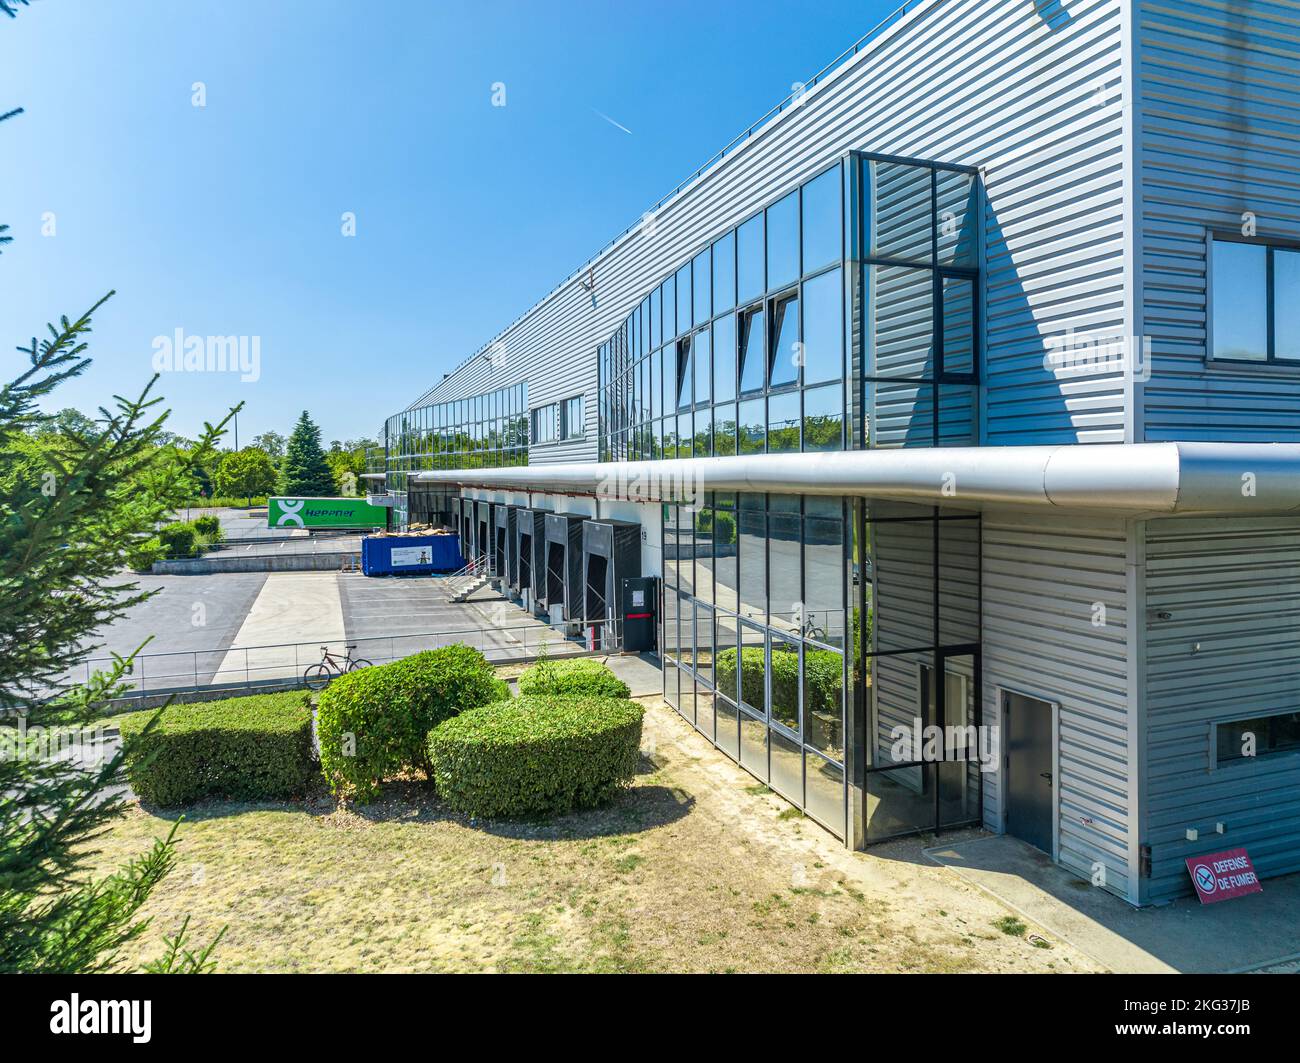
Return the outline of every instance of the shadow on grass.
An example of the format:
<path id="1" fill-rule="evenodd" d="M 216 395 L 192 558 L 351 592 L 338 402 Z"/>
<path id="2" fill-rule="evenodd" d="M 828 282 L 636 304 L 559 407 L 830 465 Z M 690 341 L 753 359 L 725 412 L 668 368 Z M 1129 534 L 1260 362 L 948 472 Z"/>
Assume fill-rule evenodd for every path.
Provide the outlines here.
<path id="1" fill-rule="evenodd" d="M 181 808 L 161 808 L 141 802 L 143 812 L 169 822 L 181 818 L 193 823 L 267 811 L 296 812 L 319 818 L 352 817 L 371 823 L 431 824 L 448 823 L 506 838 L 571 840 L 643 832 L 683 819 L 694 808 L 695 798 L 677 789 L 639 781 L 598 807 L 544 819 L 475 819 L 453 811 L 439 799 L 427 781 L 420 777 L 407 777 L 386 782 L 378 798 L 369 804 L 341 807 L 323 787 L 296 801 L 246 801 L 212 800 Z M 655 766 L 643 756 L 637 770 L 638 781 L 655 772 Z"/>

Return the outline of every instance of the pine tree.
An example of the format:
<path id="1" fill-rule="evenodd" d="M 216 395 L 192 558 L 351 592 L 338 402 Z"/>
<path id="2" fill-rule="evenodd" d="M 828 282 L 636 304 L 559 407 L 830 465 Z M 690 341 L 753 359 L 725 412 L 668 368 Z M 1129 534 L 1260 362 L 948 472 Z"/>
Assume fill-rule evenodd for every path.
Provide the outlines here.
<path id="1" fill-rule="evenodd" d="M 321 446 L 321 435 L 319 427 L 311 420 L 308 412 L 304 409 L 290 437 L 281 467 L 279 490 L 285 496 L 329 497 L 333 491 L 333 476 Z"/>
<path id="2" fill-rule="evenodd" d="M 113 667 L 68 690 L 61 687 L 98 648 L 94 635 L 152 596 L 123 575 L 127 553 L 192 494 L 194 465 L 209 456 L 226 423 L 208 427 L 192 453 L 160 443 L 167 414 L 155 411 L 159 399 L 150 397 L 156 376 L 137 399 L 115 397 L 113 411 L 102 408 L 90 428 L 64 430 L 56 446 L 31 447 L 33 438 L 49 439 L 52 417 L 39 407 L 60 384 L 83 373 L 89 365 L 85 338 L 102 300 L 78 320 L 49 326 L 50 338 L 24 349 L 32 366 L 0 391 L 0 468 L 16 471 L 0 478 L 0 796 L 0 972 L 94 972 L 120 968 L 123 948 L 148 927 L 136 914 L 175 860 L 175 830 L 116 874 L 98 881 L 88 876 L 92 842 L 122 810 L 122 800 L 105 798 L 125 782 L 121 751 L 94 769 L 51 756 L 47 742 L 51 727 L 93 728 L 98 704 L 122 691 L 134 657 L 115 657 Z M 158 970 L 203 970 L 210 966 L 206 953 L 170 947 Z"/>

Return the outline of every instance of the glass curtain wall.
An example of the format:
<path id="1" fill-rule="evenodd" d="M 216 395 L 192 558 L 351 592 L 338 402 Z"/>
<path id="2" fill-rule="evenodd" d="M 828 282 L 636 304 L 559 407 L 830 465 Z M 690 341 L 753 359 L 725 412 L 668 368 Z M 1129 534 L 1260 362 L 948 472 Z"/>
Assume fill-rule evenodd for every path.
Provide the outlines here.
<path id="1" fill-rule="evenodd" d="M 854 554 L 856 575 L 854 614 L 867 620 L 855 625 L 854 684 L 865 706 L 863 841 L 873 842 L 907 833 L 932 832 L 981 819 L 980 724 L 980 528 L 978 516 L 921 506 L 868 500 L 858 507 Z"/>
<path id="2" fill-rule="evenodd" d="M 406 410 L 389 418 L 386 424 L 388 489 L 396 494 L 395 515 L 401 527 L 413 521 L 441 524 L 450 512 L 444 496 L 422 497 L 417 505 L 408 494 L 408 477 L 411 472 L 517 466 L 528 464 L 528 409 L 526 385 L 522 383 L 480 395 Z"/>
<path id="3" fill-rule="evenodd" d="M 845 836 L 845 742 L 847 529 L 851 527 L 852 504 L 840 498 L 708 493 L 700 506 L 664 506 L 664 670 L 666 699 L 702 733 L 752 773 L 840 836 Z"/>
<path id="4" fill-rule="evenodd" d="M 841 450 L 845 445 L 846 360 L 845 167 L 839 162 L 734 229 L 719 236 L 650 292 L 611 338 L 599 348 L 601 460 L 631 460 L 769 452 Z"/>
<path id="5" fill-rule="evenodd" d="M 665 698 L 691 723 L 750 772 L 841 836 L 867 841 L 979 820 L 979 766 L 968 764 L 969 742 L 934 758 L 900 742 L 918 727 L 979 723 L 979 517 L 945 510 L 816 496 L 713 493 L 663 508 L 663 638 Z M 854 153 L 716 238 L 661 281 L 599 350 L 600 458 L 609 461 L 879 447 L 967 445 L 977 442 L 979 210 L 975 174 L 966 170 Z M 850 809 L 850 792 L 864 800 Z"/>

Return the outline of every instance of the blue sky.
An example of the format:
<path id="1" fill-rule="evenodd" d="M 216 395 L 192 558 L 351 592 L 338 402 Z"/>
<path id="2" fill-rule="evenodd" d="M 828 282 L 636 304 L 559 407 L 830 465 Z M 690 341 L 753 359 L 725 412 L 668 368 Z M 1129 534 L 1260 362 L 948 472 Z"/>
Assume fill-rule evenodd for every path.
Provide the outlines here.
<path id="1" fill-rule="evenodd" d="M 255 4 L 184 0 L 37 0 L 13 20 L 0 16 L 0 113 L 21 105 L 27 113 L 0 125 L 0 218 L 15 239 L 0 255 L 0 318 L 4 380 L 22 365 L 13 348 L 60 314 L 77 314 L 111 287 L 119 291 L 96 319 L 91 373 L 61 390 L 55 405 L 93 409 L 114 392 L 135 393 L 152 372 L 156 336 L 258 336 L 261 363 L 255 382 L 220 373 L 168 373 L 160 383 L 176 430 L 188 435 L 241 399 L 240 443 L 269 428 L 288 433 L 299 410 L 309 408 L 328 440 L 375 435 L 383 419 L 496 334 L 728 140 L 896 7 L 896 0 L 794 0 L 446 3 L 411 0 L 264 0 Z M 355 214 L 356 236 L 342 236 L 344 211 Z M 491 105 L 496 82 L 504 83 L 506 107 Z M 193 106 L 193 83 L 204 84 L 206 106 Z"/>

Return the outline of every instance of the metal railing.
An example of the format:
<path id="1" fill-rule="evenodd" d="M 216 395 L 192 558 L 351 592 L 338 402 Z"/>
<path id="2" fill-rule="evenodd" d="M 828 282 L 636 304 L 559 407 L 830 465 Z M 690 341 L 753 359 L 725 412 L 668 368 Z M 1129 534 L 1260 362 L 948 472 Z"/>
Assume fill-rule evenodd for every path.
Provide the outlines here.
<path id="1" fill-rule="evenodd" d="M 321 662 L 325 648 L 342 660 L 351 647 L 351 657 L 379 665 L 426 650 L 456 644 L 468 645 L 482 652 L 491 663 L 498 664 L 535 659 L 542 651 L 551 656 L 616 651 L 622 647 L 622 622 L 617 618 L 564 621 L 553 625 L 532 617 L 529 622 L 512 625 L 484 625 L 441 632 L 404 633 L 321 642 L 319 638 L 302 642 L 136 655 L 125 680 L 132 696 L 230 687 L 238 689 L 269 685 L 300 685 L 307 667 Z M 85 682 L 95 671 L 107 671 L 114 665 L 111 656 L 88 659 L 79 670 Z M 62 688 L 71 687 L 76 680 L 70 676 Z"/>

